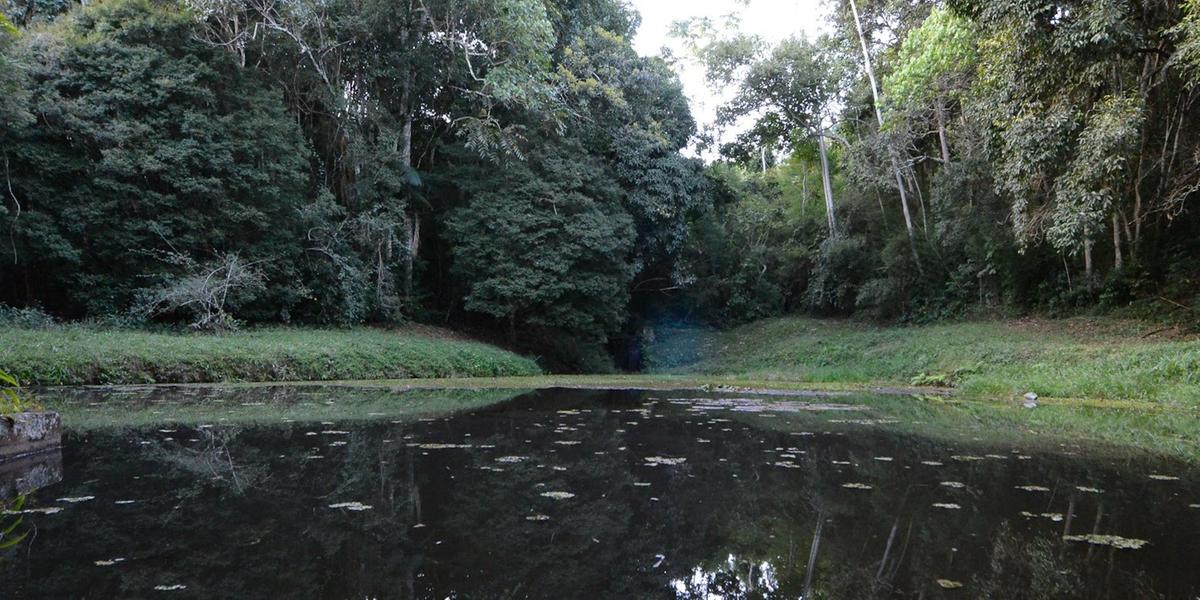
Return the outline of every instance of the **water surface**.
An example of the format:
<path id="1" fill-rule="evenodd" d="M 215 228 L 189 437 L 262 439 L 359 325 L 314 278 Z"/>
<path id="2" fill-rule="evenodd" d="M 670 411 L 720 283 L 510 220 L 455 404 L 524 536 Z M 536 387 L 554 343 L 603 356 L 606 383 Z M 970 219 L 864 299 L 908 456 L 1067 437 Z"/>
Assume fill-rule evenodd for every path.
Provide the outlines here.
<path id="1" fill-rule="evenodd" d="M 888 416 L 876 408 L 846 410 L 831 403 L 871 403 L 869 398 L 763 398 L 656 392 L 544 390 L 497 403 L 497 394 L 306 388 L 189 391 L 169 388 L 107 394 L 76 393 L 67 405 L 65 422 L 74 423 L 61 456 L 62 480 L 27 494 L 18 514 L 4 515 L 0 528 L 30 534 L 0 554 L 4 598 L 132 597 L 313 598 L 1200 598 L 1200 476 L 1183 463 L 965 428 L 955 432 Z"/>

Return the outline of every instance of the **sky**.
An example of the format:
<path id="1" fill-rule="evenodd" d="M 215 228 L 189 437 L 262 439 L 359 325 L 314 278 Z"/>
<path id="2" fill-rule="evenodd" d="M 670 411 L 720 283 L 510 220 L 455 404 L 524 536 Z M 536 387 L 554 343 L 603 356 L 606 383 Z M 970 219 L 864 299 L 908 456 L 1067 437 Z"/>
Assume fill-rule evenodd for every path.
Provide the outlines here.
<path id="1" fill-rule="evenodd" d="M 759 36 L 770 42 L 776 42 L 794 35 L 804 35 L 813 40 L 827 29 L 827 9 L 822 0 L 750 0 L 747 6 L 735 0 L 630 0 L 630 4 L 641 13 L 642 23 L 634 42 L 635 49 L 642 55 L 660 55 L 663 46 L 669 47 L 676 58 L 688 55 L 681 44 L 668 35 L 673 22 L 694 17 L 720 18 L 731 13 L 741 15 L 742 32 Z M 691 105 L 693 114 L 701 128 L 713 122 L 717 108 L 726 97 L 720 90 L 712 90 L 705 82 L 703 68 L 693 61 L 680 61 L 676 67 Z"/>

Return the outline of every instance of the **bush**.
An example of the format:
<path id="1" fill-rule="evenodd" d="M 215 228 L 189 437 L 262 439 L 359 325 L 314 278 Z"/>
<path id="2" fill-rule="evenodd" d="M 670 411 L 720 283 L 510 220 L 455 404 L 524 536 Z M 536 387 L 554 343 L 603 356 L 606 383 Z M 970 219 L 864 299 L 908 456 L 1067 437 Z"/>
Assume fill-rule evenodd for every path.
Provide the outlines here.
<path id="1" fill-rule="evenodd" d="M 147 293 L 141 304 L 141 311 L 149 316 L 179 312 L 189 313 L 192 317 L 191 328 L 201 331 L 225 331 L 238 329 L 239 323 L 229 311 L 234 307 L 251 300 L 265 289 L 265 277 L 255 262 L 247 262 L 236 254 L 231 253 L 205 264 L 201 264 L 184 255 L 172 254 L 169 260 L 185 268 L 184 274 L 170 279 L 160 287 Z"/>
<path id="2" fill-rule="evenodd" d="M 806 302 L 813 312 L 828 314 L 833 313 L 847 314 L 855 310 L 858 291 L 863 277 L 873 271 L 874 258 L 865 240 L 860 237 L 836 237 L 826 239 L 822 244 L 811 282 L 806 292 Z"/>
<path id="3" fill-rule="evenodd" d="M 0 303 L 0 326 L 27 329 L 49 329 L 58 326 L 58 321 L 39 307 L 14 308 Z"/>

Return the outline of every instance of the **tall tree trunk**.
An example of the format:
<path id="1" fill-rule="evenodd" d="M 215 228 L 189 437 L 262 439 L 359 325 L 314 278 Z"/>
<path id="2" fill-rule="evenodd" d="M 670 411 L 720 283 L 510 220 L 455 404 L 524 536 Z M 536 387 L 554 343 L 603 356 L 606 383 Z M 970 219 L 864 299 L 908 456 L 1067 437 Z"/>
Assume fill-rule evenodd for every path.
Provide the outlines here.
<path id="1" fill-rule="evenodd" d="M 1089 289 L 1092 287 L 1092 278 L 1094 273 L 1093 256 L 1092 250 L 1093 248 L 1093 243 L 1090 237 L 1090 233 L 1085 227 L 1085 238 L 1083 246 L 1085 267 L 1085 274 L 1087 281 L 1087 285 Z"/>
<path id="2" fill-rule="evenodd" d="M 802 167 L 803 170 L 801 179 L 802 189 L 800 209 L 801 209 L 801 217 L 802 221 L 806 212 L 808 194 L 807 177 L 807 164 L 803 164 Z"/>
<path id="3" fill-rule="evenodd" d="M 411 201 L 412 197 L 410 193 L 406 193 L 403 222 L 404 229 L 405 243 L 403 262 L 403 292 L 405 301 L 411 301 L 414 287 L 414 268 L 415 258 L 418 251 L 420 230 L 419 217 Z M 406 85 L 403 102 L 407 113 L 401 135 L 400 144 L 401 163 L 408 169 L 412 169 L 411 147 L 412 143 L 412 124 L 411 107 L 407 105 L 409 92 Z"/>
<path id="4" fill-rule="evenodd" d="M 874 106 L 878 124 L 882 131 L 884 123 L 882 115 L 879 91 L 857 8 L 855 0 L 849 0 L 864 59 L 864 66 L 867 73 L 873 96 Z M 894 149 L 889 147 L 889 155 L 900 198 L 906 229 L 910 239 L 914 238 L 914 229 L 909 207 L 902 174 Z"/>
<path id="5" fill-rule="evenodd" d="M 947 136 L 945 123 L 944 106 L 942 98 L 939 96 L 936 102 L 936 117 L 938 128 L 939 139 L 943 165 L 949 164 L 950 160 L 950 153 Z"/>
<path id="6" fill-rule="evenodd" d="M 1123 268 L 1123 255 L 1121 245 L 1121 233 L 1119 216 L 1117 212 L 1112 213 L 1112 223 L 1114 254 L 1114 269 L 1119 270 Z"/>
<path id="7" fill-rule="evenodd" d="M 411 191 L 406 191 L 403 223 L 405 240 L 402 289 L 406 303 L 411 302 L 414 289 L 414 266 L 419 244 L 420 227 L 418 214 L 413 206 Z M 406 63 L 404 68 L 402 93 L 400 103 L 404 119 L 399 144 L 401 163 L 406 170 L 405 177 L 407 181 L 411 178 L 411 171 L 414 167 L 412 159 L 413 105 L 412 98 L 413 68 L 411 63 Z M 402 44 L 406 45 L 411 33 L 409 24 L 400 33 Z M 408 15 L 412 14 L 413 6 L 410 1 Z"/>
<path id="8" fill-rule="evenodd" d="M 827 145 L 825 139 L 823 128 L 818 134 L 818 143 L 821 166 L 821 170 L 824 196 L 830 237 L 836 237 L 837 233 L 834 209 L 834 202 L 830 171 L 827 153 Z"/>
<path id="9" fill-rule="evenodd" d="M 1138 168 L 1133 182 L 1135 202 L 1134 206 L 1133 223 L 1134 231 L 1131 240 L 1131 252 L 1135 262 L 1137 258 L 1140 246 L 1143 215 L 1143 201 L 1140 187 L 1142 168 L 1142 159 L 1139 155 L 1138 162 Z"/>

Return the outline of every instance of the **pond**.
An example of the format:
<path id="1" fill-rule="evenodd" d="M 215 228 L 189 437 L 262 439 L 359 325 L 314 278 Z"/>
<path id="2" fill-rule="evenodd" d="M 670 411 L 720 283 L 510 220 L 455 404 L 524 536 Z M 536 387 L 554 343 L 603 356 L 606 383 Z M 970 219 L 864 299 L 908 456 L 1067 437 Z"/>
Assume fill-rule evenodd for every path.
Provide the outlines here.
<path id="1" fill-rule="evenodd" d="M 128 597 L 321 598 L 1197 598 L 1200 592 L 1200 472 L 1183 462 L 1029 437 L 1012 437 L 963 423 L 953 433 L 879 409 L 889 401 L 866 397 L 774 397 L 651 391 L 416 392 L 338 387 L 164 388 L 64 392 L 48 401 L 62 409 L 68 429 L 61 457 L 61 479 L 7 503 L 0 531 L 29 534 L 0 553 L 0 595 L 6 598 Z"/>

